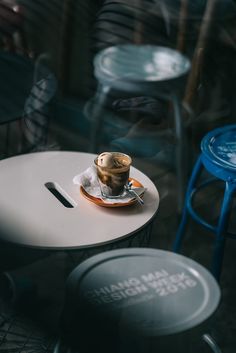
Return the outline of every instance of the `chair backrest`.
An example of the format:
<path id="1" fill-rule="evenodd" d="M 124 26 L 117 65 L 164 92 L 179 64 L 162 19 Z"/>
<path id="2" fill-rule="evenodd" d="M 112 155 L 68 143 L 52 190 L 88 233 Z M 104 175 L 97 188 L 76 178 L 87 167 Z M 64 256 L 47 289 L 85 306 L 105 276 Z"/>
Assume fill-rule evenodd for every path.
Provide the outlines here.
<path id="1" fill-rule="evenodd" d="M 23 145 L 26 145 L 26 152 L 34 150 L 43 148 L 46 142 L 49 119 L 50 118 L 49 109 L 50 109 L 49 104 L 55 95 L 57 88 L 57 81 L 55 75 L 46 67 L 38 62 L 35 66 L 35 70 L 34 83 L 30 93 L 25 103 L 23 115 L 23 120 L 22 129 L 24 142 Z"/>

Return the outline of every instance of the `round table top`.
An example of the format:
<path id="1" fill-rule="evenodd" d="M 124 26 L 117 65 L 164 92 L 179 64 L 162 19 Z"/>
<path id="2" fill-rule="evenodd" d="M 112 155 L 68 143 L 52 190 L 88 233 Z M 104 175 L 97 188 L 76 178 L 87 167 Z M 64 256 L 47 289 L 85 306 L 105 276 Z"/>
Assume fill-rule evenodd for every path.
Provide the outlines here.
<path id="1" fill-rule="evenodd" d="M 81 173 L 91 166 L 96 156 L 88 153 L 60 151 L 50 151 L 27 154 L 13 157 L 0 161 L 0 186 L 1 190 L 0 207 L 0 217 L 1 239 L 20 245 L 37 248 L 54 249 L 74 249 L 90 247 L 106 244 L 127 237 L 139 230 L 151 221 L 158 209 L 159 203 L 159 194 L 153 182 L 144 173 L 131 166 L 130 176 L 142 183 L 147 189 L 144 195 L 145 204 L 143 206 L 137 203 L 127 207 L 107 208 L 98 206 L 84 198 L 80 192 L 80 186 L 73 183 L 73 177 Z M 51 185 L 47 183 L 53 183 L 57 185 L 62 194 L 66 195 L 74 207 L 70 208 L 65 207 L 48 189 L 44 184 Z"/>
<path id="2" fill-rule="evenodd" d="M 16 54 L 0 52 L 0 75 L 2 84 L 0 86 L 0 124 L 4 124 L 18 119 L 22 116 L 24 110 L 25 102 L 30 93 L 31 89 L 33 85 L 34 77 L 34 65 L 33 61 L 22 56 Z"/>

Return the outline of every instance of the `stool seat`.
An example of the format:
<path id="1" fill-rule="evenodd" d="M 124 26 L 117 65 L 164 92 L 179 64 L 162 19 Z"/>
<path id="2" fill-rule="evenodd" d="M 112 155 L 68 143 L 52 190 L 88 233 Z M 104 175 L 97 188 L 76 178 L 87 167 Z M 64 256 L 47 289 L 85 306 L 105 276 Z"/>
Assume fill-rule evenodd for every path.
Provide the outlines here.
<path id="1" fill-rule="evenodd" d="M 218 280 L 220 279 L 225 243 L 227 236 L 236 240 L 236 235 L 228 230 L 233 199 L 236 189 L 236 124 L 228 125 L 213 130 L 204 136 L 201 142 L 201 153 L 193 169 L 187 190 L 185 203 L 182 214 L 182 218 L 175 238 L 173 250 L 179 253 L 185 232 L 188 215 L 190 215 L 193 219 L 206 228 L 214 233 L 215 239 L 212 263 L 212 272 Z M 193 204 L 196 194 L 206 186 L 218 180 L 224 181 L 224 194 L 219 215 L 218 224 L 214 226 L 203 219 L 194 208 Z M 212 176 L 202 182 L 198 184 L 203 168 Z"/>
<path id="2" fill-rule="evenodd" d="M 203 161 L 206 168 L 210 170 L 211 173 L 224 180 L 236 179 L 236 125 L 227 125 L 226 127 L 222 128 L 215 129 L 207 134 L 202 140 L 201 145 L 201 149 L 203 156 Z"/>
<path id="3" fill-rule="evenodd" d="M 186 75 L 190 68 L 190 63 L 187 58 L 175 50 L 165 47 L 150 45 L 144 45 L 124 44 L 107 48 L 98 53 L 94 60 L 95 74 L 101 85 L 110 86 L 114 89 L 131 92 L 144 92 L 145 89 L 152 94 L 154 94 L 153 89 L 156 87 L 174 90 L 173 85 L 181 78 Z"/>
<path id="4" fill-rule="evenodd" d="M 193 351 L 189 348 L 195 345 L 201 331 L 205 332 L 206 324 L 217 308 L 220 300 L 220 289 L 213 276 L 203 267 L 194 261 L 183 256 L 167 251 L 143 248 L 134 248 L 132 249 L 112 250 L 92 257 L 77 266 L 68 277 L 66 291 L 66 300 L 64 308 L 64 326 L 62 331 L 67 337 L 69 344 L 83 352 L 86 346 L 86 352 L 113 352 L 117 353 L 170 352 Z M 198 326 L 204 323 L 202 330 Z M 198 331 L 193 331 L 196 326 Z"/>

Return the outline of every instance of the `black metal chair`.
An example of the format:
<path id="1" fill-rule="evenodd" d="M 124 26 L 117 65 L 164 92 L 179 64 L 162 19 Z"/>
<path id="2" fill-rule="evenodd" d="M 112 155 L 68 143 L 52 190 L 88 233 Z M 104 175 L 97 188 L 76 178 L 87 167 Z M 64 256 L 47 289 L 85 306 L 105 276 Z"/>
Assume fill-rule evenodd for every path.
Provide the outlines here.
<path id="1" fill-rule="evenodd" d="M 47 131 L 50 118 L 50 103 L 56 93 L 57 87 L 57 79 L 44 63 L 44 55 L 40 56 L 35 62 L 31 59 L 23 57 L 17 54 L 7 53 L 0 53 L 0 74 L 3 79 L 0 84 L 0 126 L 6 126 L 6 135 L 3 158 L 20 153 L 25 153 L 33 151 L 37 149 L 42 149 L 46 142 L 47 136 Z M 14 139 L 12 132 L 14 130 Z M 7 86 L 4 82 L 8 82 Z"/>
<path id="2" fill-rule="evenodd" d="M 26 153 L 39 150 L 44 149 L 47 141 L 48 129 L 50 118 L 50 103 L 56 93 L 57 89 L 57 81 L 55 75 L 45 66 L 41 64 L 41 60 L 40 56 L 35 65 L 34 82 L 32 88 L 28 97 L 25 102 L 24 110 L 23 115 L 21 122 L 22 134 L 22 146 L 20 152 Z"/>

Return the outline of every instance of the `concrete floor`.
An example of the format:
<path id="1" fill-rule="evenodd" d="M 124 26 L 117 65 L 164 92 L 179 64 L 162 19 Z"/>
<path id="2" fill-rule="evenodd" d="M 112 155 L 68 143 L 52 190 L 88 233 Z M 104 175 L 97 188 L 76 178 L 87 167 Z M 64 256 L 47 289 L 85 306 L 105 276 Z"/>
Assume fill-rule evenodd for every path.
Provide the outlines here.
<path id="1" fill-rule="evenodd" d="M 25 289 L 29 280 L 35 284 L 26 300 L 11 303 L 8 296 L 0 299 L 0 310 L 3 314 L 0 330 L 0 352 L 24 353 L 39 352 L 51 352 L 59 334 L 59 321 L 64 299 L 65 287 L 65 282 L 69 272 L 83 259 L 83 253 L 79 252 L 68 253 L 62 252 L 56 252 L 33 263 L 10 271 L 16 280 L 21 279 L 19 287 L 17 289 L 20 298 L 22 283 L 22 278 L 25 278 Z M 147 158 L 134 158 L 134 165 L 139 168 L 151 178 L 158 188 L 160 195 L 160 208 L 153 225 L 151 237 L 150 246 L 157 249 L 171 250 L 179 220 L 179 216 L 177 212 L 177 196 L 176 177 L 173 169 Z M 213 323 L 210 329 L 212 334 L 219 344 L 223 353 L 234 353 L 236 348 L 236 306 L 235 302 L 236 292 L 236 273 L 235 260 L 236 242 L 229 239 L 226 246 L 224 264 L 220 285 L 222 292 L 221 304 L 214 317 Z M 189 226 L 182 253 L 209 268 L 213 242 L 213 236 L 192 222 Z M 86 150 L 88 141 L 80 136 L 78 131 L 69 129 L 62 125 L 52 124 L 50 132 L 49 149 Z M 217 207 L 219 203 L 219 189 L 212 189 L 199 199 L 199 209 L 211 219 L 215 220 Z M 232 217 L 232 227 L 234 228 L 235 221 Z"/>

